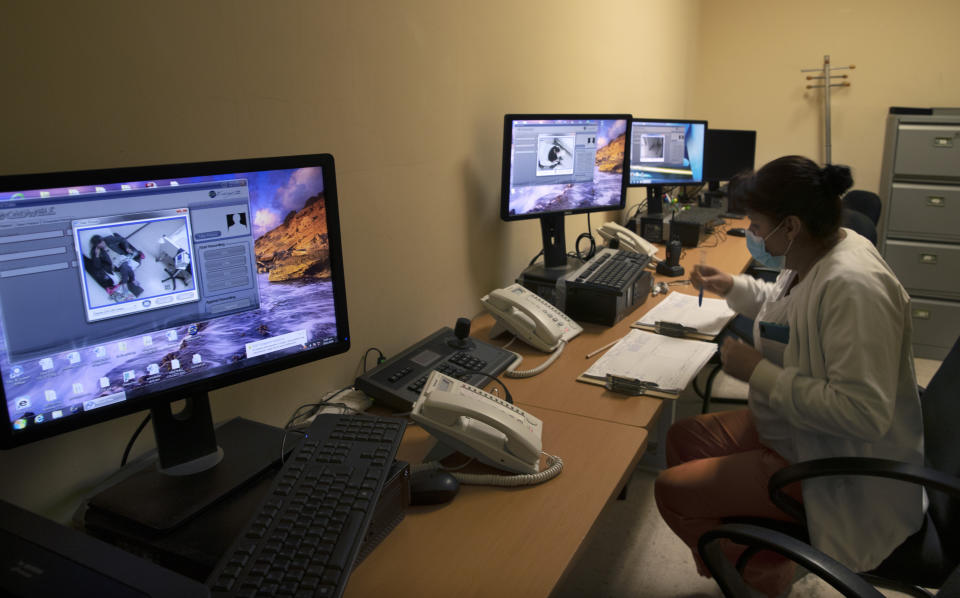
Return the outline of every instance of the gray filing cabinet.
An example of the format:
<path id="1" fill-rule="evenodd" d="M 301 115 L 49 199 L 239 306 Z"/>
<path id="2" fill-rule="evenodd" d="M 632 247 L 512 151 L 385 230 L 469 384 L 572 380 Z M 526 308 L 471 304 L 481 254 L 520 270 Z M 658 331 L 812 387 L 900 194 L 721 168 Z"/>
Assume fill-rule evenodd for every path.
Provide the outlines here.
<path id="1" fill-rule="evenodd" d="M 942 109 L 892 109 L 887 120 L 883 165 L 879 192 L 884 208 L 879 247 L 885 258 L 911 296 L 915 357 L 943 359 L 960 334 L 960 108 Z"/>

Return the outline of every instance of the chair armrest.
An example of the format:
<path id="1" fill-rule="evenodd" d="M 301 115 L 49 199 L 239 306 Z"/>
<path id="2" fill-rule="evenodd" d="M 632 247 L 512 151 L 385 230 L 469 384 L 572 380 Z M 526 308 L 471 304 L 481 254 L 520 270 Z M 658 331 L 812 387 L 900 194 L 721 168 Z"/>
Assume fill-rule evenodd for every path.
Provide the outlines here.
<path id="1" fill-rule="evenodd" d="M 849 598 L 883 598 L 882 594 L 871 585 L 837 561 L 807 544 L 780 532 L 762 527 L 744 524 L 726 524 L 702 534 L 698 542 L 698 552 L 727 598 L 749 597 L 753 595 L 739 573 L 723 553 L 721 539 L 728 539 L 737 544 L 774 551 L 792 560 L 824 580 L 843 595 Z"/>
<path id="2" fill-rule="evenodd" d="M 770 479 L 768 488 L 771 501 L 787 514 L 805 522 L 802 504 L 782 491 L 783 487 L 797 481 L 820 477 L 840 475 L 860 475 L 895 479 L 921 485 L 929 489 L 945 492 L 960 499 L 960 479 L 924 466 L 910 464 L 892 460 L 862 457 L 837 457 L 800 462 L 786 467 L 775 473 Z"/>

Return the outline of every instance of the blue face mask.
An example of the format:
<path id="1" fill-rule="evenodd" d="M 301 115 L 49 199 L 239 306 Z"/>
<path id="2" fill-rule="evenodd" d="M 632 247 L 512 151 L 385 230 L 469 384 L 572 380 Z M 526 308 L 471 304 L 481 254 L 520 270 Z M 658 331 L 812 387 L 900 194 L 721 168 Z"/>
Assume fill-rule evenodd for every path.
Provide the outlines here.
<path id="1" fill-rule="evenodd" d="M 755 260 L 768 267 L 777 270 L 782 270 L 785 265 L 785 256 L 790 247 L 788 246 L 784 254 L 785 255 L 775 256 L 769 253 L 765 246 L 765 241 L 775 232 L 779 229 L 783 221 L 762 239 L 748 229 L 746 232 L 746 244 L 748 250 Z"/>

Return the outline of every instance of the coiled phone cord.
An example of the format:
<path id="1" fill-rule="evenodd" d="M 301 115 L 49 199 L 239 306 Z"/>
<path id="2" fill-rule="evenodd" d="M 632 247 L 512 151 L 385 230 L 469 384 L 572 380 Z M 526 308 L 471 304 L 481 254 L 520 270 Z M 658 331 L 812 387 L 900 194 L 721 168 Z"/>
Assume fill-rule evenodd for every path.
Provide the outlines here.
<path id="1" fill-rule="evenodd" d="M 544 471 L 533 474 L 471 474 L 448 470 L 438 461 L 411 465 L 411 473 L 443 469 L 450 472 L 460 483 L 474 485 L 483 485 L 509 487 L 516 487 L 541 484 L 557 476 L 563 471 L 563 461 L 560 457 L 551 455 L 541 450 L 541 452 L 546 458 L 547 467 Z"/>
<path id="2" fill-rule="evenodd" d="M 503 372 L 505 377 L 512 378 L 526 378 L 534 376 L 546 370 L 561 354 L 567 343 L 566 341 L 561 340 L 558 346 L 548 359 L 538 366 L 529 370 L 515 370 L 509 369 Z"/>

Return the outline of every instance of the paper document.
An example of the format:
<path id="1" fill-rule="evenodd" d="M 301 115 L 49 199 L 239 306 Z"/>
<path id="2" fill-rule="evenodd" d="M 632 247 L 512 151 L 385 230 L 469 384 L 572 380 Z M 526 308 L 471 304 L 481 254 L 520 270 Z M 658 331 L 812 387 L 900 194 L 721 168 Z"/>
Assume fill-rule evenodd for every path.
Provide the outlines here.
<path id="1" fill-rule="evenodd" d="M 725 299 L 709 298 L 704 298 L 702 306 L 698 306 L 698 296 L 676 292 L 671 292 L 658 304 L 641 317 L 633 326 L 653 328 L 657 321 L 671 322 L 695 329 L 699 333 L 711 337 L 716 336 L 736 313 L 728 307 Z"/>
<path id="2" fill-rule="evenodd" d="M 607 374 L 636 379 L 657 384 L 659 392 L 672 393 L 679 393 L 693 378 L 717 350 L 717 345 L 707 342 L 669 337 L 637 329 L 633 329 L 589 368 L 582 376 L 600 380 L 605 379 Z"/>

